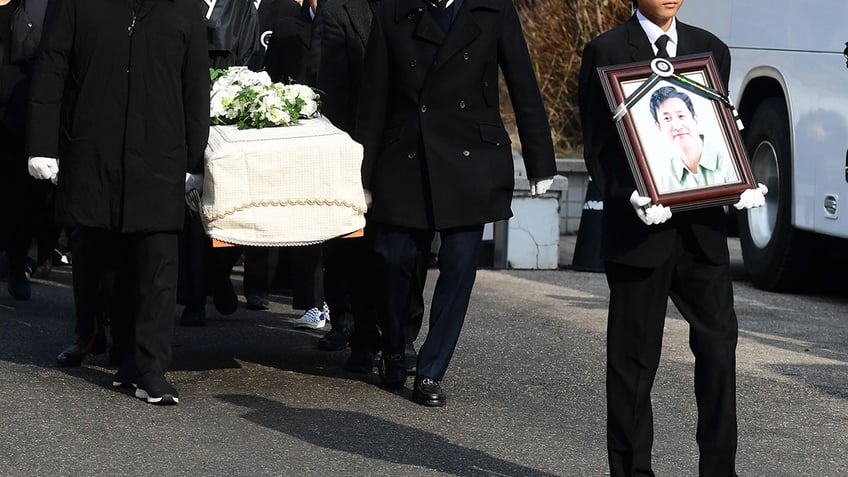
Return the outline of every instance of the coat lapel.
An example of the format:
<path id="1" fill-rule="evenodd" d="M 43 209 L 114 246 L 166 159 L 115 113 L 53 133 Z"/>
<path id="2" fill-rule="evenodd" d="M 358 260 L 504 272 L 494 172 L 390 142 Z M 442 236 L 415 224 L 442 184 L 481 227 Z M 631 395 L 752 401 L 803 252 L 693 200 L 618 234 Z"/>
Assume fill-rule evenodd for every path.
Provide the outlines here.
<path id="1" fill-rule="evenodd" d="M 424 9 L 425 5 L 422 0 L 400 0 L 396 3 L 395 20 L 396 23 L 407 22 L 417 22 L 414 32 L 414 37 L 437 45 L 441 45 L 447 35 L 436 22 L 432 16 L 426 13 Z"/>
<path id="2" fill-rule="evenodd" d="M 651 60 L 654 56 L 653 48 L 649 41 L 647 36 L 640 25 L 635 13 L 626 23 L 626 28 L 628 39 L 628 43 L 630 59 L 634 62 L 639 61 Z"/>
<path id="3" fill-rule="evenodd" d="M 346 0 L 343 7 L 349 17 L 353 29 L 362 42 L 363 48 L 365 47 L 370 31 L 372 17 L 371 8 L 369 4 L 370 0 Z"/>
<path id="4" fill-rule="evenodd" d="M 486 4 L 479 0 L 466 0 L 459 6 L 460 10 L 456 15 L 452 25 L 447 34 L 445 41 L 439 50 L 434 61 L 433 66 L 434 71 L 440 67 L 449 59 L 469 44 L 480 35 L 481 29 L 474 20 L 475 10 L 482 9 L 498 9 L 490 5 Z M 461 0 L 454 0 L 458 2 Z"/>

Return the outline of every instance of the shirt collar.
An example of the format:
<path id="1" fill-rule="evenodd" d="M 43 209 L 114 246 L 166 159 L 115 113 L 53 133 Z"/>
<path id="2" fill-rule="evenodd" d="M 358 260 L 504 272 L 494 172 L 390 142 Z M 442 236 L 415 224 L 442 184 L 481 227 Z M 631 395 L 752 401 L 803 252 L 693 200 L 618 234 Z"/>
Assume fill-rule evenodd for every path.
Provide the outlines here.
<path id="1" fill-rule="evenodd" d="M 703 147 L 701 156 L 698 163 L 698 171 L 702 176 L 705 170 L 715 174 L 719 166 L 719 156 L 720 152 L 718 148 L 713 146 L 710 142 L 705 140 L 703 136 L 701 136 Z M 683 183 L 687 175 L 692 174 L 686 166 L 681 156 L 677 155 L 672 158 L 671 165 L 674 177 L 680 182 Z"/>
<path id="2" fill-rule="evenodd" d="M 672 19 L 671 25 L 668 31 L 664 31 L 658 26 L 646 17 L 637 9 L 636 16 L 640 25 L 651 43 L 655 53 L 657 49 L 654 44 L 659 37 L 663 35 L 669 36 L 670 40 L 668 43 L 666 48 L 670 57 L 676 57 L 678 40 L 676 17 Z"/>

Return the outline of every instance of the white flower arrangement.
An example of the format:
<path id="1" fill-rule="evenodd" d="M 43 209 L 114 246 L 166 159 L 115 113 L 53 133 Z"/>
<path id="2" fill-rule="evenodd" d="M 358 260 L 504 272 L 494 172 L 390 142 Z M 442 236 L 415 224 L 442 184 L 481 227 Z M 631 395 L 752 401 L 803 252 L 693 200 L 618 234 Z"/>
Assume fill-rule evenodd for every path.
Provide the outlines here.
<path id="1" fill-rule="evenodd" d="M 225 69 L 210 69 L 211 84 L 210 103 L 210 117 L 212 125 L 236 125 L 241 129 L 296 125 L 298 120 L 313 118 L 318 115 L 320 104 L 320 96 L 311 88 L 305 85 L 274 83 L 265 71 L 255 72 L 242 65 Z"/>

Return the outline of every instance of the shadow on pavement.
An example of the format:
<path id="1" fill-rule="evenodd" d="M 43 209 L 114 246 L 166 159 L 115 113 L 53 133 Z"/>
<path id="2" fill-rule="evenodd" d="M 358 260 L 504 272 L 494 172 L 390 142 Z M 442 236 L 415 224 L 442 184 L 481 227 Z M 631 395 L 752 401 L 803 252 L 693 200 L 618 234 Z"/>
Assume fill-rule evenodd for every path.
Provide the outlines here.
<path id="1" fill-rule="evenodd" d="M 440 435 L 410 427 L 358 412 L 323 409 L 298 408 L 256 396 L 227 394 L 216 396 L 222 401 L 249 409 L 243 416 L 247 420 L 276 431 L 287 434 L 319 447 L 358 455 L 397 464 L 417 466 L 452 475 L 463 476 L 499 476 L 550 477 L 554 475 L 500 459 L 480 451 L 466 448 L 452 443 Z"/>

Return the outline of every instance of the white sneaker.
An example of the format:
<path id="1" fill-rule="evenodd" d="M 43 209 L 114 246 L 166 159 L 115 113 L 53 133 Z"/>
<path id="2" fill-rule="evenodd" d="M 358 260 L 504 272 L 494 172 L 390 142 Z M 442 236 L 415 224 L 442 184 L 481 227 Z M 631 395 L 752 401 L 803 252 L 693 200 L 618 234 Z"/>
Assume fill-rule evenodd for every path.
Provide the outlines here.
<path id="1" fill-rule="evenodd" d="M 322 308 L 321 310 L 325 317 L 326 321 L 327 322 L 331 322 L 330 315 L 330 310 L 327 303 L 323 302 Z"/>
<path id="2" fill-rule="evenodd" d="M 327 319 L 326 314 L 317 308 L 311 308 L 305 312 L 302 316 L 295 321 L 295 328 L 321 329 L 325 326 Z"/>

